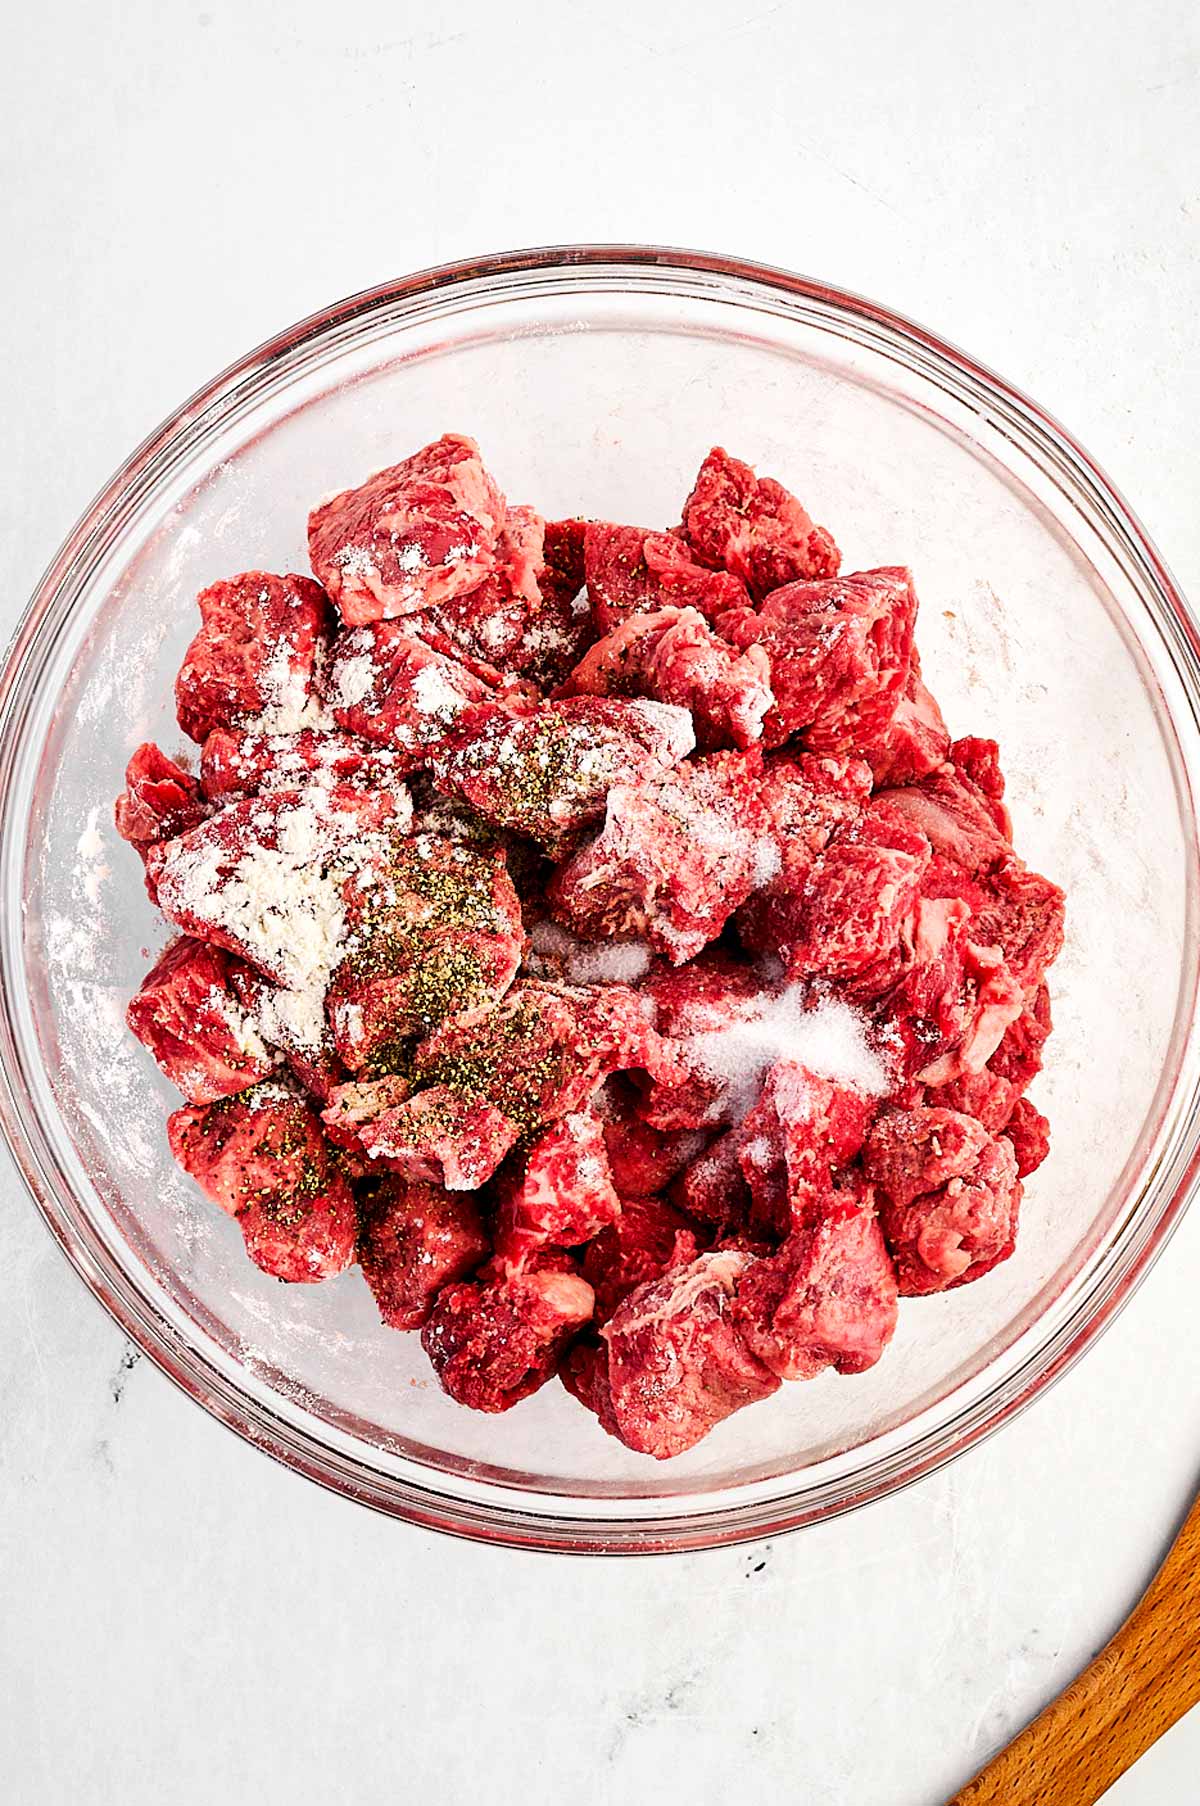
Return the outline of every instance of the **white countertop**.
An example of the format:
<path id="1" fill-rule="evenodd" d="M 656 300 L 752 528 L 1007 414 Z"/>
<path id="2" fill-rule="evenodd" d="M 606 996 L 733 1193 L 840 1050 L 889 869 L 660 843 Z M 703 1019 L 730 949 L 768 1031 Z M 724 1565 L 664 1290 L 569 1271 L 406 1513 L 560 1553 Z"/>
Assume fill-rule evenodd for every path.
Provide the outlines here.
<path id="1" fill-rule="evenodd" d="M 327 300 L 407 269 L 478 251 L 566 239 L 649 240 L 727 250 L 805 270 L 886 300 L 970 348 L 1066 419 L 1134 501 L 1186 589 L 1199 598 L 1200 228 L 1200 18 L 1190 0 L 1158 0 L 1134 16 L 1114 4 L 751 6 L 743 12 L 703 0 L 498 8 L 463 0 L 440 5 L 126 1 L 120 9 L 44 0 L 6 34 L 3 230 L 10 271 L 0 409 L 8 452 L 0 546 L 0 624 L 6 632 L 57 543 L 113 466 L 175 402 L 237 353 Z M 385 1522 L 290 1475 L 209 1420 L 131 1349 L 57 1254 L 7 1162 L 0 1174 L 0 1743 L 12 1805 L 471 1799 L 509 1803 L 795 1801 L 807 1806 L 934 1806 L 1072 1676 L 1116 1627 L 1155 1568 L 1200 1476 L 1200 1212 L 1194 1212 L 1115 1327 L 1071 1375 L 1013 1426 L 936 1478 L 851 1518 L 772 1543 L 696 1557 L 593 1562 L 488 1551 Z M 1194 1799 L 1200 1720 L 1194 1713 L 1108 1797 L 1122 1806 Z"/>

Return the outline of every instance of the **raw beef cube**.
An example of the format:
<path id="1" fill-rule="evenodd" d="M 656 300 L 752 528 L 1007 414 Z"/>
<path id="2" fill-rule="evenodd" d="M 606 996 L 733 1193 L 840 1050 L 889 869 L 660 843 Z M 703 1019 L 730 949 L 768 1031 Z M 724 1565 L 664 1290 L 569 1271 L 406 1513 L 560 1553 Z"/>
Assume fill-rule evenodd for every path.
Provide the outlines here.
<path id="1" fill-rule="evenodd" d="M 701 1152 L 706 1136 L 696 1130 L 659 1131 L 649 1126 L 638 1114 L 637 1095 L 627 1079 L 613 1078 L 597 1096 L 594 1106 L 603 1123 L 603 1138 L 614 1186 L 620 1195 L 628 1197 L 650 1196 L 661 1191 Z"/>
<path id="2" fill-rule="evenodd" d="M 534 713 L 517 718 L 498 709 L 486 716 L 480 710 L 433 760 L 438 788 L 460 796 L 491 821 L 530 835 L 553 854 L 578 830 L 603 812 L 611 788 L 659 776 L 683 759 L 695 744 L 689 715 L 685 710 L 651 701 L 580 697 L 543 705 Z"/>
<path id="3" fill-rule="evenodd" d="M 422 1332 L 422 1344 L 445 1391 L 458 1402 L 480 1411 L 502 1412 L 537 1390 L 551 1377 L 568 1342 L 592 1318 L 592 1289 L 576 1274 L 551 1270 L 512 1275 L 484 1284 L 472 1282 L 446 1286 L 439 1295 Z"/>
<path id="4" fill-rule="evenodd" d="M 405 624 L 410 632 L 439 653 L 461 663 L 477 677 L 493 687 L 500 682 L 503 671 L 522 671 L 533 657 L 528 642 L 530 620 L 540 612 L 542 604 L 536 577 L 543 523 L 534 515 L 527 534 L 524 524 L 519 522 L 516 568 L 505 557 L 514 515 L 533 512 L 513 510 L 496 549 L 497 565 L 479 585 L 406 619 Z M 532 560 L 524 552 L 525 539 L 536 537 L 539 552 Z"/>
<path id="5" fill-rule="evenodd" d="M 831 577 L 839 570 L 840 554 L 826 529 L 815 526 L 799 502 L 773 478 L 757 478 L 752 468 L 718 447 L 708 453 L 684 508 L 683 536 L 700 562 L 723 568 L 743 581 L 756 600 L 796 580 Z"/>
<path id="6" fill-rule="evenodd" d="M 197 825 L 209 812 L 198 781 L 152 743 L 144 743 L 136 749 L 128 764 L 125 775 L 126 789 L 117 799 L 114 812 L 115 825 L 120 836 L 143 852 L 151 845 L 171 839 Z"/>
<path id="7" fill-rule="evenodd" d="M 409 826 L 410 805 L 403 790 L 379 790 L 370 795 L 344 789 L 301 791 L 275 791 L 231 803 L 189 833 L 150 849 L 146 866 L 164 915 L 186 932 L 244 957 L 267 977 L 286 988 L 311 992 L 326 986 L 342 928 L 342 893 L 351 876 L 382 865 L 392 837 Z"/>
<path id="8" fill-rule="evenodd" d="M 923 1108 L 909 1111 L 889 1111 L 880 1115 L 870 1131 L 863 1154 L 863 1168 L 867 1178 L 881 1187 L 896 1205 L 907 1206 L 917 1196 L 934 1191 L 952 1179 L 969 1174 L 993 1139 L 976 1119 L 947 1110 Z"/>
<path id="9" fill-rule="evenodd" d="M 638 996 L 624 985 L 570 986 L 522 979 L 483 1019 L 449 1020 L 417 1047 L 412 1072 L 418 1083 L 446 1086 L 464 1097 L 486 1100 L 528 1133 L 586 1107 L 603 1081 L 616 1071 L 659 1067 L 666 1054 Z"/>
<path id="10" fill-rule="evenodd" d="M 718 618 L 716 630 L 741 650 L 758 643 L 768 652 L 775 705 L 763 724 L 766 744 L 777 745 L 798 732 L 812 752 L 854 753 L 885 734 L 903 696 L 908 680 L 917 603 L 909 570 L 893 566 L 825 581 L 793 583 L 770 594 L 757 613 L 743 611 Z"/>
<path id="11" fill-rule="evenodd" d="M 442 1084 L 432 1084 L 354 1125 L 357 1145 L 366 1156 L 413 1181 L 440 1185 L 451 1191 L 474 1191 L 487 1182 L 519 1139 L 521 1126 L 483 1098 L 463 1095 Z M 351 1126 L 339 1089 L 324 1120 L 343 1132 Z"/>
<path id="12" fill-rule="evenodd" d="M 490 1006 L 510 985 L 519 967 L 524 939 L 520 906 L 501 851 L 480 852 L 430 834 L 398 842 L 383 868 L 371 870 L 367 886 L 349 883 L 344 894 L 344 933 L 327 1000 L 327 1011 L 339 1057 L 355 1072 L 395 1040 L 423 1034 L 451 1014 L 465 1018 Z"/>
<path id="13" fill-rule="evenodd" d="M 1036 996 L 1045 972 L 1062 950 L 1064 930 L 1064 894 L 1059 887 L 1037 873 L 1030 871 L 1013 855 L 988 875 L 989 898 L 973 917 L 971 932 L 982 944 L 1000 947 L 1008 968 L 1028 998 Z"/>
<path id="14" fill-rule="evenodd" d="M 601 632 L 606 633 L 628 617 L 672 604 L 695 609 L 708 620 L 728 610 L 744 607 L 749 599 L 745 588 L 737 579 L 696 562 L 677 537 L 604 522 L 588 522 L 584 534 L 584 570 L 593 619 Z"/>
<path id="15" fill-rule="evenodd" d="M 679 966 L 717 936 L 734 910 L 773 873 L 777 858 L 757 792 L 760 765 L 752 755 L 727 752 L 695 760 L 662 777 L 635 784 L 615 784 L 609 793 L 605 826 L 597 837 L 557 872 L 548 893 L 552 912 L 576 933 L 594 939 L 636 934 Z"/>
<path id="16" fill-rule="evenodd" d="M 928 1088 L 923 1101 L 929 1108 L 942 1108 L 973 1118 L 991 1135 L 998 1135 L 1008 1124 L 1018 1097 L 1017 1087 L 986 1066 L 978 1072 L 965 1072 L 944 1084 Z"/>
<path id="17" fill-rule="evenodd" d="M 319 711 L 314 693 L 315 671 L 325 646 L 327 599 L 319 585 L 307 577 L 251 571 L 207 587 L 197 598 L 203 624 L 185 654 L 175 685 L 178 723 L 190 738 L 202 743 L 215 727 L 241 727 L 255 720 L 264 732 L 289 732 L 310 724 Z"/>
<path id="18" fill-rule="evenodd" d="M 920 898 L 903 937 L 907 969 L 880 997 L 878 1009 L 883 1039 L 893 1052 L 898 1072 L 932 1086 L 943 1086 L 960 1077 L 981 1071 L 998 1047 L 1009 1025 L 1022 1013 L 1023 992 L 997 948 L 977 945 L 971 937 L 977 930 L 965 904 L 957 899 Z"/>
<path id="19" fill-rule="evenodd" d="M 1023 1096 L 1015 1104 L 1010 1118 L 1004 1130 L 1004 1136 L 1012 1144 L 1016 1158 L 1018 1176 L 1023 1179 L 1036 1170 L 1049 1155 L 1049 1121 Z"/>
<path id="20" fill-rule="evenodd" d="M 778 1241 L 820 1214 L 832 1186 L 834 1173 L 857 1155 L 877 1104 L 862 1094 L 814 1074 L 794 1060 L 784 1059 L 773 1065 L 766 1076 L 758 1102 L 734 1132 L 734 1146 L 753 1201 L 746 1225 L 759 1238 Z"/>
<path id="21" fill-rule="evenodd" d="M 1013 856 L 1010 843 L 997 824 L 992 802 L 965 774 L 947 763 L 914 784 L 879 793 L 893 811 L 900 812 L 927 836 L 935 852 L 959 866 L 970 877 L 986 880 L 987 873 Z"/>
<path id="22" fill-rule="evenodd" d="M 762 721 L 772 704 L 769 661 L 762 647 L 752 646 L 740 655 L 716 636 L 696 609 L 667 608 L 628 617 L 593 646 L 563 686 L 563 694 L 641 695 L 690 709 L 698 745 L 703 751 L 725 746 L 745 748 L 762 737 Z"/>
<path id="23" fill-rule="evenodd" d="M 743 1172 L 739 1151 L 740 1139 L 737 1129 L 730 1129 L 721 1135 L 686 1167 L 671 1187 L 670 1198 L 677 1208 L 710 1225 L 723 1239 L 746 1230 L 753 1204 L 753 1198 Z"/>
<path id="24" fill-rule="evenodd" d="M 589 521 L 584 528 L 584 573 L 593 619 L 601 632 L 606 632 L 626 617 L 656 609 L 662 603 L 658 585 L 644 558 L 644 546 L 649 530 L 607 522 Z"/>
<path id="25" fill-rule="evenodd" d="M 230 982 L 231 961 L 222 950 L 185 937 L 176 940 L 162 953 L 127 1008 L 126 1019 L 131 1031 L 151 1052 L 165 1074 L 189 1101 L 200 1105 L 246 1089 L 269 1072 L 274 1063 Z"/>
<path id="26" fill-rule="evenodd" d="M 864 1154 L 864 1171 L 880 1186 L 880 1212 L 884 1234 L 896 1262 L 901 1295 L 918 1295 L 943 1290 L 977 1279 L 1013 1252 L 1022 1191 L 1015 1151 L 1008 1139 L 993 1139 L 973 1120 L 946 1111 L 891 1112 L 879 1119 L 868 1138 Z"/>
<path id="27" fill-rule="evenodd" d="M 1020 1095 L 1041 1070 L 1043 1049 L 1052 1027 L 1049 991 L 1043 982 L 1033 999 L 1007 1029 L 1003 1038 L 989 1062 L 989 1070 L 998 1076 L 1011 1082 Z"/>
<path id="28" fill-rule="evenodd" d="M 908 680 L 896 711 L 881 738 L 869 746 L 860 748 L 860 753 L 870 766 L 877 786 L 902 785 L 918 780 L 939 768 L 950 756 L 950 737 L 937 702 L 922 680 L 919 656 L 915 644 L 912 650 Z"/>
<path id="29" fill-rule="evenodd" d="M 299 1082 L 320 1100 L 327 1101 L 333 1091 L 347 1076 L 336 1050 L 325 1015 L 322 990 L 291 991 L 271 983 L 251 966 L 234 960 L 231 975 L 232 987 L 266 1046 L 277 1051 Z"/>
<path id="30" fill-rule="evenodd" d="M 970 736 L 955 740 L 950 747 L 949 760 L 962 776 L 968 779 L 985 802 L 1001 834 L 1008 840 L 1012 839 L 1011 819 L 1003 802 L 1005 781 L 999 765 L 999 746 L 993 739 Z"/>
<path id="31" fill-rule="evenodd" d="M 325 686 L 326 701 L 340 727 L 368 741 L 387 746 L 411 766 L 424 764 L 473 705 L 491 698 L 492 690 L 458 662 L 432 649 L 409 630 L 409 623 L 384 622 L 355 628 L 340 635 L 334 646 Z"/>
<path id="32" fill-rule="evenodd" d="M 748 1349 L 733 1315 L 736 1289 L 751 1260 L 745 1253 L 709 1253 L 640 1287 L 624 1299 L 601 1333 L 608 1346 L 608 1382 L 613 1415 L 620 1438 L 633 1449 L 663 1459 L 685 1452 L 733 1412 L 776 1391 L 779 1379 Z"/>
<path id="33" fill-rule="evenodd" d="M 464 1192 L 453 1194 L 438 1186 L 414 1182 L 390 1173 L 378 1182 L 360 1208 L 359 1260 L 385 1325 L 402 1330 L 418 1329 L 426 1320 L 440 1289 L 468 1277 L 487 1257 L 491 1247 L 475 1199 Z"/>
<path id="34" fill-rule="evenodd" d="M 783 1380 L 809 1380 L 830 1366 L 843 1375 L 865 1371 L 877 1362 L 894 1333 L 899 1308 L 896 1270 L 865 1187 L 865 1195 L 851 1190 L 831 1195 L 820 1218 L 797 1230 L 776 1255 L 752 1263 L 739 1282 L 734 1316 L 746 1344 L 759 1360 Z"/>
<path id="35" fill-rule="evenodd" d="M 353 1198 L 344 1175 L 336 1173 L 331 1182 L 316 1193 L 304 1190 L 288 1195 L 273 1193 L 256 1196 L 237 1218 L 250 1260 L 265 1272 L 287 1283 L 316 1283 L 339 1274 L 355 1262 L 357 1222 Z"/>
<path id="36" fill-rule="evenodd" d="M 792 976 L 844 980 L 886 958 L 898 942 L 905 919 L 912 910 L 931 857 L 925 836 L 878 802 L 838 832 L 812 869 L 789 924 L 782 906 L 775 911 L 775 925 L 782 931 L 776 949 Z"/>
<path id="37" fill-rule="evenodd" d="M 302 1096 L 292 1086 L 270 1079 L 225 1100 L 179 1109 L 169 1117 L 168 1131 L 172 1154 L 212 1201 L 233 1217 L 239 1214 L 257 1193 L 275 1190 L 294 1191 L 302 1182 L 305 1166 L 321 1139 L 321 1129 Z"/>
<path id="38" fill-rule="evenodd" d="M 311 565 L 348 625 L 407 615 L 448 600 L 478 585 L 493 568 L 496 546 L 505 521 L 505 501 L 484 468 L 475 441 L 452 433 L 316 507 L 309 516 L 308 535 Z"/>
<path id="39" fill-rule="evenodd" d="M 622 1199 L 620 1216 L 596 1235 L 583 1252 L 582 1273 L 594 1290 L 597 1322 L 605 1322 L 629 1293 L 673 1268 L 694 1261 L 700 1249 L 695 1230 L 684 1215 L 660 1199 L 650 1198 Z"/>
<path id="40" fill-rule="evenodd" d="M 236 1096 L 175 1112 L 167 1122 L 172 1155 L 215 1203 L 239 1220 L 250 1257 L 263 1270 L 291 1283 L 308 1283 L 334 1276 L 353 1262 L 357 1227 L 353 1197 L 314 1112 L 297 1092 L 270 1080 Z"/>
<path id="41" fill-rule="evenodd" d="M 587 522 L 580 517 L 545 522 L 543 550 L 544 563 L 539 582 L 544 594 L 549 587 L 562 602 L 569 604 L 575 601 L 585 585 L 585 542 Z"/>
<path id="42" fill-rule="evenodd" d="M 597 1338 L 585 1334 L 569 1348 L 560 1365 L 559 1376 L 566 1390 L 597 1417 L 602 1427 L 615 1438 L 620 1438 L 613 1412 L 607 1374 L 607 1347 Z"/>
<path id="43" fill-rule="evenodd" d="M 929 1091 L 925 1100 L 930 1106 L 942 1106 L 975 1117 L 993 1136 L 1007 1127 L 1018 1099 L 1041 1068 L 1041 1049 L 1051 1029 L 1049 995 L 1043 983 L 1032 1004 L 1026 1003 L 1015 1016 L 1014 1007 L 1023 994 L 1005 966 L 984 977 L 982 1012 L 976 999 L 969 1032 L 958 1041 L 954 1064 L 976 1066 L 979 1050 L 995 1036 L 996 1000 L 1001 999 L 1006 1026 L 997 1046 L 982 1070 L 963 1070 L 955 1077 Z M 982 959 L 995 961 L 995 952 L 987 951 Z"/>
<path id="44" fill-rule="evenodd" d="M 402 776 L 410 763 L 388 748 L 371 746 L 348 734 L 308 728 L 294 734 L 263 734 L 218 728 L 205 739 L 201 759 L 201 784 L 206 797 L 221 801 L 267 789 L 298 788 L 313 782 L 330 787 L 348 784 L 367 791 Z"/>
<path id="45" fill-rule="evenodd" d="M 407 1072 L 396 1070 L 375 1078 L 355 1077 L 333 1087 L 321 1115 L 325 1131 L 332 1144 L 342 1150 L 363 1155 L 363 1138 L 385 1114 L 400 1105 L 411 1095 L 413 1087 Z"/>
<path id="46" fill-rule="evenodd" d="M 836 831 L 855 822 L 870 798 L 871 776 L 869 767 L 859 759 L 802 754 L 796 758 L 773 755 L 766 763 L 759 795 L 766 815 L 767 831 L 778 853 L 778 870 L 738 911 L 736 923 L 741 944 L 752 952 L 774 951 L 788 944 L 797 930 L 806 885 L 815 862 Z"/>
<path id="47" fill-rule="evenodd" d="M 521 1270 L 530 1255 L 545 1247 L 572 1248 L 586 1242 L 618 1216 L 621 1208 L 609 1165 L 601 1123 L 591 1111 L 569 1113 L 551 1126 L 530 1146 L 522 1173 L 514 1175 L 501 1189 L 495 1232 L 496 1260 L 508 1272 Z"/>
<path id="48" fill-rule="evenodd" d="M 527 674 L 538 682 L 569 667 L 591 631 L 586 602 L 564 594 L 550 581 L 543 590 L 545 525 L 532 508 L 512 508 L 498 542 L 494 570 L 479 586 L 408 619 L 411 632 L 438 651 L 460 662 L 489 685 L 499 685 L 507 675 Z"/>

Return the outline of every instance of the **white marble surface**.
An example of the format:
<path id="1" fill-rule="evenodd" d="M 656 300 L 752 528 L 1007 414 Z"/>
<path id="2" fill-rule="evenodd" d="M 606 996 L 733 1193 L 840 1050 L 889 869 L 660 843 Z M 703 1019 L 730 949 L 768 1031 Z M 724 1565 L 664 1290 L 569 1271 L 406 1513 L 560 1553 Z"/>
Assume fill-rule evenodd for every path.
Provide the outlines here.
<path id="1" fill-rule="evenodd" d="M 119 458 L 186 392 L 244 348 L 326 300 L 406 269 L 485 249 L 567 239 L 648 239 L 730 250 L 808 270 L 887 300 L 972 348 L 1067 419 L 1134 499 L 1186 587 L 1200 597 L 1198 263 L 1200 18 L 1190 0 L 1152 0 L 1136 17 L 1114 4 L 745 6 L 711 4 L 440 5 L 127 1 L 120 9 L 44 0 L 5 33 L 3 241 L 10 254 L 0 404 L 7 452 L 0 547 L 0 622 L 6 630 L 59 538 Z M 1153 1570 L 1200 1476 L 1200 1213 L 1194 1213 L 1118 1324 L 1073 1374 L 1009 1430 L 938 1478 L 855 1517 L 777 1542 L 690 1559 L 591 1562 L 496 1553 L 394 1526 L 293 1478 L 207 1419 L 129 1348 L 55 1252 L 7 1163 L 0 1176 L 0 1727 L 5 1799 L 26 1803 L 303 1802 L 376 1798 L 558 1802 L 785 1800 L 816 1806 L 933 1806 L 1062 1685 L 1116 1626 Z M 1195 1799 L 1200 1723 L 1194 1714 L 1112 1792 L 1120 1806 Z"/>

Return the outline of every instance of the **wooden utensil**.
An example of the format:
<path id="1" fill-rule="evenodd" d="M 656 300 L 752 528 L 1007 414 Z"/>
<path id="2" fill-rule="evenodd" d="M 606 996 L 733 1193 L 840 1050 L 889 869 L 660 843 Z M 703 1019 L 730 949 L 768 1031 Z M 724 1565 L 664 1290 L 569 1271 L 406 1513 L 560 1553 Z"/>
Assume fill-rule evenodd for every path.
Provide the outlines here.
<path id="1" fill-rule="evenodd" d="M 1200 1702 L 1200 1504 L 1197 1500 L 1153 1583 L 1128 1620 L 1073 1684 L 951 1800 L 947 1806 L 1090 1806 L 1191 1707 Z"/>

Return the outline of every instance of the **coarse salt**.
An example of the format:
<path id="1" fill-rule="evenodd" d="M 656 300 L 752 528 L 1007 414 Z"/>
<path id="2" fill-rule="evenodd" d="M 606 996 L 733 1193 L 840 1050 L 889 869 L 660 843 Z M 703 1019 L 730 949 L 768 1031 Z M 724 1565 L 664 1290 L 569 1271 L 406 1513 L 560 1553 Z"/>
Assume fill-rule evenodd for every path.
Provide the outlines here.
<path id="1" fill-rule="evenodd" d="M 824 998 L 810 1005 L 805 987 L 797 983 L 776 994 L 762 993 L 739 1004 L 737 1014 L 713 1029 L 686 1037 L 686 1057 L 697 1069 L 727 1087 L 727 1112 L 738 1121 L 746 1115 L 756 1100 L 768 1069 L 779 1061 L 795 1062 L 816 1076 L 850 1087 L 866 1096 L 883 1096 L 890 1082 L 885 1065 L 870 1040 L 867 1019 L 841 998 Z"/>
<path id="2" fill-rule="evenodd" d="M 617 983 L 632 984 L 649 972 L 653 957 L 651 948 L 642 940 L 586 942 L 554 922 L 546 920 L 534 924 L 523 968 L 530 976 L 562 979 L 573 985 Z"/>

